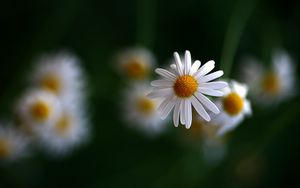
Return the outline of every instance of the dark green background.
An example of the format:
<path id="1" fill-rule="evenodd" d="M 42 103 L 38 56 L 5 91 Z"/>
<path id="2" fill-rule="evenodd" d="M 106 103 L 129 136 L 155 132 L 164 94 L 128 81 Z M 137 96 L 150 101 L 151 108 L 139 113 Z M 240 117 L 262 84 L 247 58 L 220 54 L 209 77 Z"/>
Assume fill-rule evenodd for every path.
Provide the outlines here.
<path id="1" fill-rule="evenodd" d="M 166 134 L 154 139 L 148 139 L 137 132 L 128 130 L 120 118 L 120 105 L 122 89 L 126 88 L 126 84 L 113 68 L 113 55 L 124 48 L 139 45 L 147 46 L 157 57 L 159 64 L 163 65 L 175 50 L 182 52 L 188 48 L 194 57 L 204 62 L 213 58 L 220 67 L 225 37 L 230 20 L 238 2 L 234 0 L 201 1 L 191 0 L 133 1 L 117 0 L 103 1 L 89 0 L 17 1 L 3 1 L 0 7 L 1 32 L 0 105 L 1 120 L 13 118 L 12 105 L 24 91 L 26 84 L 26 77 L 32 69 L 34 59 L 40 54 L 69 48 L 80 57 L 88 79 L 90 120 L 92 128 L 92 137 L 89 143 L 67 158 L 59 159 L 50 159 L 37 151 L 30 158 L 11 164 L 0 165 L 0 188 L 15 187 L 127 187 L 285 187 L 291 184 L 299 184 L 299 100 L 298 96 L 287 101 L 272 109 L 261 109 L 254 106 L 254 115 L 236 129 L 229 140 L 228 155 L 220 165 L 210 166 L 204 162 L 198 143 L 184 142 L 182 136 L 186 129 L 176 128 L 170 123 L 170 129 Z M 239 7 L 241 15 L 252 6 L 250 17 L 240 24 L 246 24 L 241 35 L 233 61 L 232 78 L 237 78 L 238 62 L 243 55 L 251 54 L 269 64 L 270 55 L 274 48 L 283 46 L 292 56 L 298 66 L 299 52 L 299 1 L 260 0 L 256 2 L 244 1 Z M 257 177 L 249 180 L 238 178 L 234 173 L 238 163 L 248 157 L 258 159 L 242 171 L 248 172 L 251 167 L 257 167 Z M 224 49 L 230 45 L 226 43 Z"/>

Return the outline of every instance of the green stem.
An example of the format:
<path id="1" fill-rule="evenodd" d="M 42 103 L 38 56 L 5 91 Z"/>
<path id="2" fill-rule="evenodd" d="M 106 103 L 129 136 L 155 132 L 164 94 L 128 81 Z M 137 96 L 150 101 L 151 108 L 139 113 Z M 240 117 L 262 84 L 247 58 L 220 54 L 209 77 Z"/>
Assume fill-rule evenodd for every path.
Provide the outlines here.
<path id="1" fill-rule="evenodd" d="M 220 67 L 224 72 L 224 76 L 228 78 L 230 74 L 232 67 L 234 57 L 241 37 L 244 29 L 253 9 L 255 5 L 256 0 L 250 0 L 246 1 L 244 0 L 240 0 L 236 5 L 232 14 L 225 37 L 222 53 L 221 60 L 221 67 Z"/>
<path id="2" fill-rule="evenodd" d="M 137 45 L 141 45 L 145 46 L 149 48 L 153 48 L 155 35 L 155 16 L 156 14 L 155 9 L 156 1 L 154 0 L 136 0 L 137 2 L 137 37 L 136 39 Z"/>

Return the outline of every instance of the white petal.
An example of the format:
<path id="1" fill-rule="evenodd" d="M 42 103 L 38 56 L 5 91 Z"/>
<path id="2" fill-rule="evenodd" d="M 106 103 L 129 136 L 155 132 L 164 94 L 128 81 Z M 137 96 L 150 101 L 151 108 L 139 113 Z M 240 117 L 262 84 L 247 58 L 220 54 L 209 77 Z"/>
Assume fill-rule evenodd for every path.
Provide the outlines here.
<path id="1" fill-rule="evenodd" d="M 185 60 L 184 73 L 187 74 L 189 73 L 191 66 L 191 55 L 189 51 L 187 49 L 185 52 Z"/>
<path id="2" fill-rule="evenodd" d="M 202 87 L 213 89 L 221 89 L 228 86 L 228 83 L 223 81 L 216 81 L 214 82 L 202 83 L 201 86 Z"/>
<path id="3" fill-rule="evenodd" d="M 196 96 L 199 101 L 208 109 L 214 113 L 217 114 L 220 112 L 217 106 L 210 100 L 205 96 L 202 94 L 198 92 L 197 94 L 196 92 Z"/>
<path id="4" fill-rule="evenodd" d="M 181 102 L 182 101 L 178 100 L 176 102 L 175 108 L 173 114 L 173 120 L 175 127 L 178 127 L 179 121 L 180 106 Z"/>
<path id="5" fill-rule="evenodd" d="M 199 75 L 203 76 L 210 72 L 215 67 L 215 63 L 212 59 L 211 61 L 209 61 L 202 66 L 197 73 L 197 75 Z"/>
<path id="6" fill-rule="evenodd" d="M 244 100 L 244 110 L 247 115 L 252 115 L 252 111 L 250 101 L 246 100 Z"/>
<path id="7" fill-rule="evenodd" d="M 185 124 L 185 120 L 184 105 L 184 99 L 182 99 L 180 105 L 180 121 L 183 126 Z"/>
<path id="8" fill-rule="evenodd" d="M 248 87 L 246 85 L 238 83 L 239 82 L 233 81 L 232 82 L 232 86 L 234 91 L 239 94 L 242 98 L 245 98 L 248 91 Z"/>
<path id="9" fill-rule="evenodd" d="M 175 97 L 175 95 L 172 100 L 169 101 L 167 105 L 163 108 L 161 113 L 161 117 L 163 120 L 166 119 L 166 118 L 169 114 L 173 108 L 176 102 Z"/>
<path id="10" fill-rule="evenodd" d="M 165 88 L 163 89 L 158 89 L 154 90 L 147 95 L 148 97 L 153 98 L 164 97 L 172 94 L 173 93 L 173 89 L 169 88 Z"/>
<path id="11" fill-rule="evenodd" d="M 192 111 L 191 104 L 190 100 L 186 99 L 184 104 L 185 114 L 185 120 L 186 124 L 185 122 L 185 126 L 188 130 L 191 126 L 192 122 Z"/>
<path id="12" fill-rule="evenodd" d="M 222 70 L 218 70 L 220 71 L 217 71 L 202 77 L 202 78 L 198 76 L 199 77 L 196 77 L 200 83 L 203 83 L 208 82 L 217 78 L 221 77 L 224 73 Z"/>
<path id="13" fill-rule="evenodd" d="M 180 57 L 178 53 L 176 52 L 174 52 L 174 56 L 176 65 L 177 71 L 179 74 L 179 75 L 183 75 L 183 65 L 182 65 Z"/>
<path id="14" fill-rule="evenodd" d="M 207 95 L 213 96 L 220 97 L 224 95 L 224 93 L 218 90 L 212 90 L 214 89 L 200 87 L 198 90 L 198 92 L 200 92 Z"/>
<path id="15" fill-rule="evenodd" d="M 198 60 L 196 60 L 193 64 L 191 68 L 189 73 L 190 75 L 194 75 L 194 73 L 196 73 L 199 68 L 201 64 L 202 63 Z"/>
<path id="16" fill-rule="evenodd" d="M 176 76 L 174 74 L 167 70 L 159 68 L 155 69 L 155 72 L 160 75 L 166 78 L 171 80 L 175 80 L 176 78 Z"/>
<path id="17" fill-rule="evenodd" d="M 197 112 L 204 120 L 209 121 L 211 120 L 210 117 L 207 112 L 206 112 L 204 108 L 198 100 L 193 96 L 192 95 L 191 100 L 192 104 Z"/>
<path id="18" fill-rule="evenodd" d="M 159 86 L 157 87 L 161 86 L 168 87 L 172 87 L 174 84 L 174 82 L 169 80 L 155 80 L 151 82 L 151 85 L 154 86 Z"/>

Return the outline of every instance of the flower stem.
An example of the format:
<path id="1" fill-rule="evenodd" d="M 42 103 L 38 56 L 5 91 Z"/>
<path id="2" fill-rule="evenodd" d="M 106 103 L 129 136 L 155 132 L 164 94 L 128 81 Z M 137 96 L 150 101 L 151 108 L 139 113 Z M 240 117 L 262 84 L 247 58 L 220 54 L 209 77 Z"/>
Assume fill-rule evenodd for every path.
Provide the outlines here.
<path id="1" fill-rule="evenodd" d="M 234 57 L 241 37 L 244 29 L 253 9 L 255 5 L 256 0 L 249 0 L 247 1 L 241 0 L 237 2 L 237 3 L 232 14 L 227 30 L 225 37 L 224 42 L 221 59 L 221 67 L 220 67 L 224 72 L 224 77 L 225 77 L 229 78 L 232 67 Z"/>
<path id="2" fill-rule="evenodd" d="M 148 47 L 148 48 L 152 48 L 154 44 L 155 30 L 155 14 L 156 16 L 155 9 L 156 1 L 154 0 L 136 0 L 137 4 L 137 37 L 136 39 L 137 45 L 142 45 Z"/>

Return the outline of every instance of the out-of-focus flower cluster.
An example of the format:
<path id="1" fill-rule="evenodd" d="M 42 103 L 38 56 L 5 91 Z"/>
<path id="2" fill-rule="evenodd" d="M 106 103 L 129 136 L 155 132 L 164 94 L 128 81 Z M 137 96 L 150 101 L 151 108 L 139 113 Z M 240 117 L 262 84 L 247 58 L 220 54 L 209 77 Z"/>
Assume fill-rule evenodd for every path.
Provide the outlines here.
<path id="1" fill-rule="evenodd" d="M 151 82 L 152 88 L 147 80 L 151 79 L 150 74 L 155 67 L 155 59 L 151 52 L 145 49 L 138 48 L 134 48 L 118 54 L 118 70 L 130 84 L 126 92 L 124 92 L 123 109 L 123 116 L 128 125 L 141 130 L 148 134 L 161 133 L 166 130 L 166 126 L 172 119 L 167 117 L 173 110 L 173 122 L 176 127 L 180 124 L 185 125 L 186 128 L 192 128 L 187 131 L 190 138 L 200 138 L 204 155 L 208 162 L 217 162 L 221 160 L 226 152 L 226 142 L 228 139 L 228 133 L 235 129 L 238 125 L 242 123 L 245 117 L 252 115 L 252 110 L 250 101 L 247 96 L 249 93 L 252 100 L 256 102 L 255 104 L 268 104 L 281 101 L 294 93 L 294 74 L 290 57 L 285 52 L 281 51 L 275 53 L 272 61 L 273 66 L 271 70 L 267 71 L 258 63 L 254 60 L 246 61 L 241 70 L 242 79 L 243 83 L 227 78 L 220 80 L 216 80 L 224 74 L 222 70 L 210 73 L 215 68 L 215 62 L 211 60 L 202 65 L 200 61 L 192 61 L 190 52 L 186 51 L 184 55 L 180 56 L 176 51 L 174 54 L 174 60 L 170 61 L 170 66 L 166 68 L 156 68 L 155 71 L 161 78 Z"/>
<path id="2" fill-rule="evenodd" d="M 36 147 L 41 149 L 51 156 L 58 157 L 64 156 L 74 150 L 78 145 L 82 143 L 88 138 L 89 132 L 89 127 L 86 112 L 86 86 L 84 74 L 80 66 L 80 61 L 73 54 L 65 52 L 60 53 L 44 55 L 37 60 L 34 70 L 30 72 L 29 86 L 22 96 L 18 100 L 15 106 L 15 119 L 9 123 L 2 123 L 0 126 L 0 159 L 8 161 L 14 160 L 30 154 L 31 147 Z"/>

